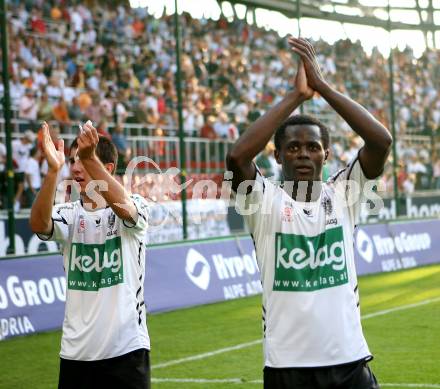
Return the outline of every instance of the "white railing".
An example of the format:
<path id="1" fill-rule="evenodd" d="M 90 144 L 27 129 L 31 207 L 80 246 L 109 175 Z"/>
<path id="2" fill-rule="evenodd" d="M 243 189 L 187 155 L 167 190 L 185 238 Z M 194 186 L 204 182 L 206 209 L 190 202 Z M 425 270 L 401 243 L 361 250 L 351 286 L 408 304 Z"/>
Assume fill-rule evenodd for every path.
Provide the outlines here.
<path id="1" fill-rule="evenodd" d="M 222 173 L 225 168 L 225 157 L 228 150 L 232 143 L 224 139 L 218 139 L 212 140 L 203 138 L 185 137 L 185 151 L 186 171 L 190 173 Z M 154 136 L 130 136 L 126 136 L 128 147 L 131 151 L 131 157 L 142 156 L 148 157 L 152 160 L 163 170 L 173 166 L 180 168 L 180 149 L 179 138 L 175 136 L 158 137 Z M 156 168 L 151 164 L 140 163 L 139 168 L 142 170 L 156 172 Z M 76 134 L 61 134 L 67 145 L 76 137 Z M 0 132 L 0 142 L 5 143 L 5 133 L 4 130 Z M 22 137 L 22 133 L 15 131 L 12 134 L 12 138 L 17 138 Z"/>

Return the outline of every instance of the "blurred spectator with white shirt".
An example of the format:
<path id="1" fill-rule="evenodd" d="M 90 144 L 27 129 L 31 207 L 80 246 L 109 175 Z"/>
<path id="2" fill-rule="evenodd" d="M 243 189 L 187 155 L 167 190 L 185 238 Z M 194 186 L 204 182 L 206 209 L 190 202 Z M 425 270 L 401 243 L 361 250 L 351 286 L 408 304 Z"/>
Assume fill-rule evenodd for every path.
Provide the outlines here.
<path id="1" fill-rule="evenodd" d="M 22 138 L 13 140 L 12 143 L 12 156 L 14 163 L 14 174 L 15 180 L 16 192 L 14 200 L 14 211 L 17 212 L 21 209 L 22 195 L 24 190 L 25 172 L 32 147 L 33 149 L 36 138 L 36 134 L 30 130 L 26 130 Z"/>
<path id="2" fill-rule="evenodd" d="M 25 170 L 24 196 L 25 198 L 25 207 L 30 208 L 32 205 L 36 195 L 41 187 L 41 175 L 39 162 L 40 158 L 40 152 L 38 147 L 34 146 L 30 152 L 30 158 L 28 158 L 27 163 Z"/>

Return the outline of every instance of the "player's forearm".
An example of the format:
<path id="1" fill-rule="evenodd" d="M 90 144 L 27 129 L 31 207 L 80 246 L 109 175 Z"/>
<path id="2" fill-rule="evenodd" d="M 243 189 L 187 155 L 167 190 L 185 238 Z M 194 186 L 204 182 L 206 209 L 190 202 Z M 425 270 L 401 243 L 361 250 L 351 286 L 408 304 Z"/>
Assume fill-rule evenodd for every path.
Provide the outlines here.
<path id="1" fill-rule="evenodd" d="M 117 216 L 124 220 L 135 220 L 135 215 L 137 214 L 135 206 L 124 188 L 105 168 L 101 161 L 95 156 L 94 158 L 86 159 L 81 159 L 83 166 L 87 171 L 91 178 L 96 181 L 102 181 L 106 183 L 106 190 L 100 190 L 99 192 L 107 203 L 113 210 Z"/>
<path id="2" fill-rule="evenodd" d="M 374 147 L 379 152 L 382 150 L 387 153 L 392 142 L 392 138 L 390 132 L 362 106 L 348 97 L 338 92 L 327 84 L 323 84 L 319 91 L 322 96 L 332 107 L 350 126 L 364 141 L 366 145 Z"/>
<path id="3" fill-rule="evenodd" d="M 52 210 L 55 197 L 57 182 L 57 178 L 58 172 L 49 170 L 49 171 L 45 178 L 32 206 L 29 224 L 30 224 L 31 230 L 35 233 L 50 233 L 52 228 Z"/>
<path id="4" fill-rule="evenodd" d="M 304 100 L 296 91 L 290 93 L 280 102 L 255 121 L 236 142 L 228 154 L 228 168 L 234 162 L 238 165 L 250 164 L 256 155 L 263 150 L 266 145 L 273 135 L 275 131 L 291 114 Z"/>

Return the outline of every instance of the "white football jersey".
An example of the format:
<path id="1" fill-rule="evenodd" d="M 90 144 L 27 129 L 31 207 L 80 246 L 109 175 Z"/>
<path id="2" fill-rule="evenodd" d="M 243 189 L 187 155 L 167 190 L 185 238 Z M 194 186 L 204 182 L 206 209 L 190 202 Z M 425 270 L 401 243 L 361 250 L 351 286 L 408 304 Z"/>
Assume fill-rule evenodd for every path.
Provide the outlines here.
<path id="1" fill-rule="evenodd" d="M 145 252 L 148 222 L 148 205 L 145 199 L 138 195 L 131 196 L 138 210 L 138 219 L 136 225 L 130 225 L 118 218 L 110 207 L 94 211 L 88 211 L 83 208 L 81 201 L 61 204 L 54 206 L 52 217 L 54 224 L 53 234 L 49 237 L 40 236 L 43 239 L 50 239 L 62 243 L 67 286 L 65 314 L 60 356 L 66 359 L 88 361 L 112 358 L 142 348 L 151 349 L 146 323 L 146 312 L 144 300 Z"/>
<path id="2" fill-rule="evenodd" d="M 358 288 L 354 259 L 353 234 L 355 226 L 358 222 L 361 203 L 364 199 L 359 189 L 374 182 L 366 179 L 357 157 L 346 168 L 322 185 L 319 200 L 314 202 L 301 202 L 293 200 L 284 189 L 273 184 L 258 173 L 252 192 L 246 196 L 246 220 L 253 238 L 263 287 L 263 309 L 264 357 L 266 366 L 278 368 L 291 367 L 315 367 L 335 365 L 372 358 L 363 335 L 360 316 Z M 345 180 L 354 180 L 347 186 Z"/>

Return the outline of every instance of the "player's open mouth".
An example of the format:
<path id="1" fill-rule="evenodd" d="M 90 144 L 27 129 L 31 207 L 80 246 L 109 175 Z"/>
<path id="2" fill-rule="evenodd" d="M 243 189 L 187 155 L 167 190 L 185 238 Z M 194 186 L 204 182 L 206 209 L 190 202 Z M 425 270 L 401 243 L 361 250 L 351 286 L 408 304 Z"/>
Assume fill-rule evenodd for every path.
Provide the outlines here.
<path id="1" fill-rule="evenodd" d="M 84 179 L 80 178 L 75 178 L 73 179 L 77 182 L 84 182 Z"/>

